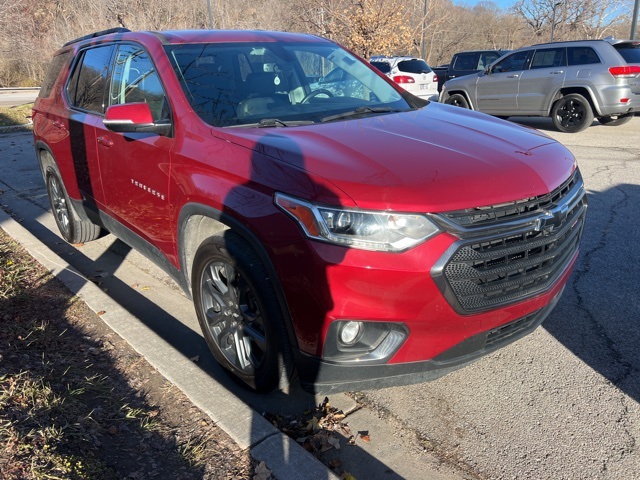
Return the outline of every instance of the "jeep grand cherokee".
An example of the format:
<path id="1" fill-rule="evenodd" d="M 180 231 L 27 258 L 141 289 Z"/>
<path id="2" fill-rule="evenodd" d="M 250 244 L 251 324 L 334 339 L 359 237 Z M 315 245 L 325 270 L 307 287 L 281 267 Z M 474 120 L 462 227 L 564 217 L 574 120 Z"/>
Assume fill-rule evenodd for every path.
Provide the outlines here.
<path id="1" fill-rule="evenodd" d="M 303 34 L 242 31 L 191 31 L 135 32 L 119 29 L 96 33 L 70 42 L 57 52 L 33 110 L 35 146 L 58 228 L 67 242 L 89 242 L 108 230 L 156 261 L 192 298 L 205 339 L 218 362 L 252 388 L 265 392 L 283 384 L 296 371 L 304 388 L 334 390 L 415 382 L 436 378 L 535 330 L 556 304 L 577 258 L 586 209 L 582 177 L 570 151 L 544 134 L 481 114 L 415 98 L 363 61 L 329 40 Z M 343 69 L 344 88 L 325 89 L 318 79 Z"/>

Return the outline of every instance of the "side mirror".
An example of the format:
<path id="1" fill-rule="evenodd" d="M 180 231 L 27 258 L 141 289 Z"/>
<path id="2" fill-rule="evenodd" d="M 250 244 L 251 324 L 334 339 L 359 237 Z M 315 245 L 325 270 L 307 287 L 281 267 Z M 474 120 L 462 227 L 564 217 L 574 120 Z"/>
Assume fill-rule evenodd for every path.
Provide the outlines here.
<path id="1" fill-rule="evenodd" d="M 492 72 L 491 66 L 490 68 L 489 66 L 484 68 L 483 73 L 485 75 L 490 75 Z"/>
<path id="2" fill-rule="evenodd" d="M 106 111 L 103 123 L 109 130 L 120 133 L 132 133 L 136 132 L 147 133 L 154 133 L 165 136 L 171 131 L 171 124 L 162 122 L 154 122 L 150 108 L 148 103 L 134 103 L 115 105 L 108 107 Z"/>

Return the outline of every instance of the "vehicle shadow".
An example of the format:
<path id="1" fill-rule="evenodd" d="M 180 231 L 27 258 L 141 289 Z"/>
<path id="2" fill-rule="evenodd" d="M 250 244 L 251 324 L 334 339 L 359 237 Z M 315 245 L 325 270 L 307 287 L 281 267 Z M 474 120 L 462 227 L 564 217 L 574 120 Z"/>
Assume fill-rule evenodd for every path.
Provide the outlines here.
<path id="1" fill-rule="evenodd" d="M 640 203 L 640 186 L 632 184 L 622 184 L 602 192 L 593 192 L 588 194 L 589 205 L 580 255 L 574 272 L 559 304 L 542 326 L 579 358 L 634 400 L 640 403 L 640 329 L 637 324 L 640 317 L 640 296 L 637 289 L 640 284 L 640 256 L 637 248 L 640 231 L 637 208 Z"/>
<path id="2" fill-rule="evenodd" d="M 82 274 L 98 282 L 108 296 L 126 312 L 171 346 L 181 356 L 188 359 L 199 359 L 193 365 L 253 409 L 251 416 L 251 432 L 246 432 L 251 446 L 260 448 L 260 444 L 269 449 L 271 458 L 280 458 L 282 464 L 289 466 L 291 478 L 297 478 L 304 465 L 290 464 L 290 446 L 273 436 L 264 441 L 264 414 L 299 416 L 317 406 L 318 397 L 302 389 L 296 381 L 288 391 L 278 391 L 265 395 L 257 394 L 238 384 L 215 362 L 202 336 L 148 298 L 138 289 L 118 278 L 118 270 L 122 267 L 131 251 L 130 247 L 114 237 L 104 237 L 101 242 L 110 244 L 98 258 L 91 258 L 82 253 L 82 246 L 76 247 L 67 244 L 37 220 L 40 215 L 51 215 L 45 211 L 46 193 L 32 150 L 26 148 L 21 163 L 34 165 L 30 172 L 20 173 L 29 176 L 30 187 L 27 193 L 18 195 L 21 205 L 19 217 L 21 225 Z M 368 453 L 357 445 L 347 445 L 348 438 L 338 436 L 342 447 L 339 452 L 332 452 L 328 457 L 335 461 L 337 455 L 341 461 L 341 469 L 347 470 L 357 478 L 378 479 L 402 479 L 392 468 Z M 75 294 L 87 280 L 76 277 L 72 290 Z M 261 158 L 255 157 L 254 168 L 260 169 Z M 290 178 L 283 176 L 281 182 L 289 182 Z M 306 478 L 330 478 L 326 475 Z M 309 183 L 308 188 L 320 188 Z M 333 195 L 326 190 L 325 195 Z M 258 181 L 255 175 L 252 181 Z"/>

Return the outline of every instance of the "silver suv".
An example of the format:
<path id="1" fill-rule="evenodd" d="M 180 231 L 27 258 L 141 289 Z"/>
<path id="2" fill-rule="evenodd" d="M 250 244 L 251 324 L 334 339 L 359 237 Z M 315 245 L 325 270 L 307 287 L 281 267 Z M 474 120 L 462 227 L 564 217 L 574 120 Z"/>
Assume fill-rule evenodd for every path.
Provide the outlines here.
<path id="1" fill-rule="evenodd" d="M 448 81 L 442 89 L 440 101 L 502 117 L 515 116 L 550 116 L 557 130 L 571 133 L 580 131 L 591 125 L 595 116 L 603 125 L 620 125 L 630 121 L 635 112 L 640 112 L 640 41 L 618 41 L 608 39 L 549 43 L 522 48 L 502 57 L 487 67 L 483 72 Z"/>

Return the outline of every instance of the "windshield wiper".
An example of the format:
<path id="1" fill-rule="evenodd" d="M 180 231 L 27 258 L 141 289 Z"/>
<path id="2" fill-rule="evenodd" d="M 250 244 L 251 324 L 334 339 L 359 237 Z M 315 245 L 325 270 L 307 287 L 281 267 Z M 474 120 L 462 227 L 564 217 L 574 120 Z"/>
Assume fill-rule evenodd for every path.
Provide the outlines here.
<path id="1" fill-rule="evenodd" d="M 361 107 L 357 107 L 356 109 L 338 114 L 328 116 L 321 119 L 322 123 L 340 119 L 355 117 L 368 114 L 389 113 L 396 113 L 408 111 L 404 109 L 395 109 L 387 107 L 375 107 L 363 106 Z"/>
<path id="2" fill-rule="evenodd" d="M 315 122 L 308 120 L 295 120 L 286 122 L 275 118 L 266 118 L 260 120 L 257 125 L 261 128 L 272 127 L 287 127 L 305 125 L 309 125 L 315 123 Z"/>

